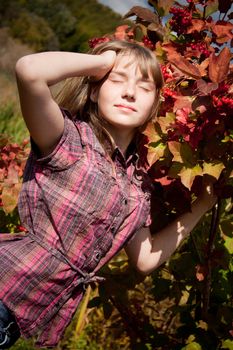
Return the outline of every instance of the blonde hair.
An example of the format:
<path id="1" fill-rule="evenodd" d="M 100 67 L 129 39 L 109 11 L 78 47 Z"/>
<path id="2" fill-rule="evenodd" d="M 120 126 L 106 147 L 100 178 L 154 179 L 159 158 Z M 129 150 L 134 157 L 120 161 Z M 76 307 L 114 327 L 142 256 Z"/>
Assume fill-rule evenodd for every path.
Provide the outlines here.
<path id="1" fill-rule="evenodd" d="M 106 135 L 109 140 L 109 136 L 104 127 L 104 121 L 98 113 L 98 107 L 97 103 L 91 100 L 90 95 L 93 88 L 98 88 L 104 81 L 105 77 L 99 81 L 96 81 L 90 77 L 84 76 L 86 77 L 76 77 L 67 79 L 63 87 L 56 97 L 59 106 L 66 109 L 71 113 L 73 117 L 84 120 L 90 123 L 96 135 L 103 146 L 105 146 Z M 114 50 L 118 56 L 125 55 L 132 55 L 140 68 L 143 78 L 147 79 L 150 73 L 155 83 L 156 93 L 154 103 L 151 110 L 151 113 L 146 123 L 140 129 L 142 130 L 148 122 L 155 119 L 157 115 L 160 99 L 160 92 L 163 85 L 163 78 L 159 64 L 154 54 L 148 49 L 134 42 L 120 41 L 112 41 L 98 45 L 89 53 L 93 54 L 100 54 L 108 50 Z"/>

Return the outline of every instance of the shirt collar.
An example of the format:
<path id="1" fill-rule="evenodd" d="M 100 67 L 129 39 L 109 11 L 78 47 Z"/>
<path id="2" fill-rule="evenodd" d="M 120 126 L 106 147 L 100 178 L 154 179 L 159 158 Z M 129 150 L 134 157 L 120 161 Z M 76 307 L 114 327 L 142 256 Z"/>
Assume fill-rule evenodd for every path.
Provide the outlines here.
<path id="1" fill-rule="evenodd" d="M 134 140 L 129 144 L 129 145 L 126 152 L 126 156 L 123 154 L 117 145 L 115 145 L 115 147 L 112 153 L 112 155 L 111 157 L 113 161 L 119 160 L 123 166 L 124 165 L 126 167 L 133 163 L 135 164 L 139 157 L 137 150 L 136 144 Z"/>

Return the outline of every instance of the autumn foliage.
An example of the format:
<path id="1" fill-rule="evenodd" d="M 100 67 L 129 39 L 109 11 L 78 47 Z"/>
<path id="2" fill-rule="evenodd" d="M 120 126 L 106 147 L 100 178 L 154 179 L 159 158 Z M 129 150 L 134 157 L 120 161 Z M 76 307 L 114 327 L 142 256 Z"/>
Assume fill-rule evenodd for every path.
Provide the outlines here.
<path id="1" fill-rule="evenodd" d="M 181 203 L 176 202 L 176 208 L 178 212 L 182 211 L 184 201 L 188 205 L 193 199 L 192 194 L 197 195 L 203 179 L 207 175 L 212 176 L 216 181 L 216 190 L 219 197 L 233 197 L 232 181 L 233 173 L 233 122 L 232 118 L 233 96 L 232 76 L 233 78 L 232 54 L 230 49 L 233 37 L 232 33 L 233 25 L 229 20 L 231 16 L 230 11 L 231 1 L 224 2 L 188 0 L 185 5 L 178 2 L 170 1 L 152 1 L 148 2 L 154 6 L 155 13 L 145 8 L 134 6 L 124 17 L 136 16 L 135 26 L 131 27 L 126 25 L 118 27 L 113 36 L 107 36 L 90 40 L 91 47 L 105 41 L 109 41 L 113 38 L 121 40 L 136 41 L 152 50 L 160 61 L 165 83 L 162 93 L 161 106 L 156 123 L 151 123 L 145 132 L 148 164 L 150 169 L 149 171 L 155 182 L 167 188 L 174 198 L 174 191 L 181 194 Z M 161 16 L 167 16 L 166 26 L 162 24 Z"/>
<path id="2" fill-rule="evenodd" d="M 131 271 L 121 285 L 126 287 L 121 289 L 121 295 L 112 287 L 118 276 L 115 268 L 106 271 L 111 277 L 110 282 L 100 288 L 100 297 L 96 305 L 102 303 L 108 319 L 112 304 L 117 308 L 124 322 L 131 340 L 131 348 L 146 349 L 145 344 L 150 344 L 147 349 L 202 349 L 213 350 L 232 347 L 232 321 L 233 317 L 231 303 L 233 293 L 232 288 L 232 266 L 233 240 L 232 236 L 233 190 L 233 117 L 232 113 L 233 101 L 233 76 L 232 55 L 233 29 L 231 7 L 231 1 L 203 0 L 171 1 L 149 0 L 155 11 L 137 6 L 133 7 L 124 18 L 137 17 L 132 26 L 125 25 L 117 28 L 114 34 L 92 39 L 89 43 L 91 47 L 113 39 L 135 41 L 153 51 L 161 65 L 165 84 L 162 93 L 160 108 L 156 122 L 150 124 L 144 132 L 145 138 L 144 150 L 148 163 L 148 170 L 155 183 L 152 205 L 154 220 L 151 230 L 155 231 L 163 227 L 176 216 L 190 209 L 191 203 L 200 193 L 205 177 L 212 177 L 215 191 L 219 199 L 211 214 L 207 216 L 194 232 L 191 237 L 170 260 L 153 274 L 152 294 L 157 302 L 170 313 L 172 321 L 170 325 L 163 319 L 164 332 L 145 312 L 145 308 L 138 308 L 135 304 L 144 302 L 135 292 L 131 298 L 129 293 L 123 297 L 124 290 L 136 288 Z M 152 314 L 157 314 L 158 310 L 151 306 Z M 174 333 L 172 322 L 176 322 Z M 184 294 L 187 298 L 183 304 Z M 220 306 L 220 299 L 224 306 Z"/>
<path id="3" fill-rule="evenodd" d="M 12 232 L 24 231 L 24 227 L 20 223 L 18 216 L 17 211 L 18 196 L 21 188 L 23 172 L 26 160 L 29 153 L 28 140 L 24 140 L 22 144 L 12 143 L 9 142 L 9 138 L 1 134 L 0 139 L 0 219 L 1 217 L 0 233 L 13 231 Z M 9 217 L 10 213 L 12 215 Z"/>

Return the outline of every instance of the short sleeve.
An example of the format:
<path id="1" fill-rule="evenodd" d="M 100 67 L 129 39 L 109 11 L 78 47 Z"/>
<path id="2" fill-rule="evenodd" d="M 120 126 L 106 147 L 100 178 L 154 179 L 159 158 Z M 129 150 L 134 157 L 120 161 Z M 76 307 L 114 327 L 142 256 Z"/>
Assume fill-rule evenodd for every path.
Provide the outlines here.
<path id="1" fill-rule="evenodd" d="M 81 137 L 78 125 L 78 122 L 74 122 L 64 110 L 62 110 L 64 118 L 64 130 L 62 135 L 57 145 L 53 151 L 48 155 L 42 158 L 39 158 L 35 143 L 31 139 L 32 155 L 34 161 L 44 167 L 49 168 L 56 170 L 62 170 L 67 168 L 73 164 L 82 157 L 83 147 L 81 140 Z"/>

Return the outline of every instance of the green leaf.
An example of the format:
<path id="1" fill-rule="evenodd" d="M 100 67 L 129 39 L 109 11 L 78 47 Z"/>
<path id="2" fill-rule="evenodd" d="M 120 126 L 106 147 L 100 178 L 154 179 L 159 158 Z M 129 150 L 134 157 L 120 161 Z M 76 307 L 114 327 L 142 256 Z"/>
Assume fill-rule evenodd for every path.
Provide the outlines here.
<path id="1" fill-rule="evenodd" d="M 221 232 L 221 233 L 224 239 L 225 239 L 226 235 L 228 237 L 233 237 L 233 221 L 229 219 L 225 219 L 220 222 L 220 227 L 219 225 Z"/>
<path id="2" fill-rule="evenodd" d="M 224 349 L 233 350 L 233 341 L 229 339 L 227 339 L 224 341 L 223 342 L 221 349 Z"/>
<path id="3" fill-rule="evenodd" d="M 155 284 L 153 290 L 153 294 L 156 301 L 160 301 L 166 299 L 169 294 L 170 287 L 171 285 L 171 281 L 168 279 L 162 278 L 158 278 L 160 279 L 155 279 L 154 284 Z"/>
<path id="4" fill-rule="evenodd" d="M 165 151 L 167 147 L 166 145 L 161 142 L 155 147 L 148 146 L 148 150 L 147 159 L 150 166 L 156 162 L 157 161 L 164 156 Z"/>
<path id="5" fill-rule="evenodd" d="M 202 176 L 203 174 L 202 169 L 198 164 L 193 167 L 183 167 L 180 172 L 179 174 L 181 179 L 182 184 L 190 190 L 191 190 L 192 185 L 194 180 L 196 176 Z"/>
<path id="6" fill-rule="evenodd" d="M 143 133 L 143 134 L 147 136 L 149 144 L 150 143 L 154 142 L 157 143 L 160 139 L 161 141 L 161 137 L 158 132 L 158 128 L 157 128 L 155 123 L 148 123 L 147 127 L 146 128 Z"/>
<path id="7" fill-rule="evenodd" d="M 166 133 L 169 128 L 170 130 L 175 120 L 176 116 L 175 114 L 171 112 L 167 112 L 165 117 L 162 116 L 158 118 L 158 123 L 160 126 L 163 133 Z"/>
<path id="8" fill-rule="evenodd" d="M 174 0 L 165 0 L 167 1 L 162 0 L 158 0 L 158 10 L 159 14 L 162 14 L 162 16 L 165 16 L 169 14 L 169 11 L 171 7 L 174 3 Z"/>
<path id="9" fill-rule="evenodd" d="M 217 11 L 218 11 L 218 5 L 219 1 L 217 0 L 210 0 L 207 2 L 207 6 L 205 12 L 206 17 L 210 16 L 212 14 Z M 221 1 L 223 0 L 219 0 Z"/>
<path id="10" fill-rule="evenodd" d="M 176 252 L 174 256 L 170 259 L 169 264 L 169 268 L 172 272 L 174 274 L 178 276 L 179 276 L 179 280 L 189 280 L 195 278 L 195 262 L 194 260 L 191 252 L 181 252 L 183 253 Z M 185 265 L 185 270 L 184 268 Z"/>
<path id="11" fill-rule="evenodd" d="M 172 178 L 179 178 L 179 174 L 183 166 L 182 164 L 178 162 L 173 162 L 171 166 L 168 173 L 168 176 Z"/>
<path id="12" fill-rule="evenodd" d="M 108 303 L 110 302 L 105 302 L 103 305 L 103 310 L 105 319 L 109 319 L 113 311 L 113 307 L 112 304 Z"/>
<path id="13" fill-rule="evenodd" d="M 223 163 L 221 162 L 210 163 L 204 162 L 203 165 L 203 174 L 207 174 L 212 176 L 216 178 L 217 179 L 219 179 L 220 175 L 222 171 L 225 167 Z"/>
<path id="14" fill-rule="evenodd" d="M 233 254 L 233 238 L 231 237 L 225 237 L 225 242 L 224 244 L 229 253 L 229 254 Z"/>
<path id="15" fill-rule="evenodd" d="M 134 30 L 135 40 L 140 41 L 142 41 L 143 36 L 147 34 L 145 34 L 146 29 L 145 26 L 144 26 L 141 24 L 137 24 Z"/>
<path id="16" fill-rule="evenodd" d="M 191 148 L 187 143 L 183 142 L 182 143 L 175 141 L 169 141 L 168 144 L 169 149 L 173 156 L 173 159 L 171 159 L 175 162 L 179 162 L 184 164 L 187 166 L 191 166 L 195 164 L 195 159 L 194 161 L 193 153 Z"/>
<path id="17" fill-rule="evenodd" d="M 173 156 L 172 160 L 175 162 L 178 162 L 183 163 L 183 161 L 181 155 L 181 143 L 176 141 L 172 141 L 168 142 L 168 147 Z"/>
<path id="18" fill-rule="evenodd" d="M 189 344 L 181 349 L 182 350 L 202 350 L 202 349 L 201 345 L 196 342 L 193 342 Z"/>
<path id="19" fill-rule="evenodd" d="M 102 301 L 103 300 L 99 297 L 95 297 L 89 301 L 88 304 L 88 308 L 99 307 L 101 305 Z"/>
<path id="20" fill-rule="evenodd" d="M 82 331 L 84 323 L 84 321 L 86 317 L 88 303 L 90 299 L 91 289 L 90 285 L 89 285 L 86 292 L 83 300 L 81 306 L 78 317 L 77 323 L 75 329 L 75 333 L 78 335 Z"/>

